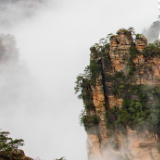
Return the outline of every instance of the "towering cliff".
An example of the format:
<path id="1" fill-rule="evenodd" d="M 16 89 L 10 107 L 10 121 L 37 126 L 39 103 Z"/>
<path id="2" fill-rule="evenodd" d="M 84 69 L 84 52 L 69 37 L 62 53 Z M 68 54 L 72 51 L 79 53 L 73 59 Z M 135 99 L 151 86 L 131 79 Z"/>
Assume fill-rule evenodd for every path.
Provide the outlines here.
<path id="1" fill-rule="evenodd" d="M 127 30 L 123 28 L 118 30 L 116 35 L 111 35 L 109 39 L 109 43 L 106 43 L 105 39 L 101 39 L 100 43 L 95 45 L 90 48 L 91 52 L 90 65 L 85 68 L 85 73 L 78 76 L 75 89 L 77 94 L 80 90 L 81 94 L 78 97 L 83 99 L 84 105 L 85 108 L 81 114 L 81 122 L 84 126 L 88 136 L 87 144 L 89 160 L 95 160 L 108 159 L 119 160 L 123 159 L 130 160 L 160 160 L 160 146 L 159 142 L 160 134 L 160 99 L 159 101 L 160 93 L 160 54 L 159 41 L 147 45 L 147 39 L 142 34 L 134 34 L 133 27 Z"/>

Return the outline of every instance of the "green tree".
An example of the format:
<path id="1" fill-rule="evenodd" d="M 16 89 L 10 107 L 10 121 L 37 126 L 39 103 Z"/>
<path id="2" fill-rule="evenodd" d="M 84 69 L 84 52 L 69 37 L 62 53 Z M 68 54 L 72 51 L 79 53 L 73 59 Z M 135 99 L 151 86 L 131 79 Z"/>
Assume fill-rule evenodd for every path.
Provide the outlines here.
<path id="1" fill-rule="evenodd" d="M 11 133 L 5 131 L 1 131 L 0 134 L 0 151 L 17 151 L 17 150 L 19 146 L 23 146 L 24 144 L 24 140 L 22 139 L 16 139 L 14 140 L 10 137 L 7 136 Z"/>
<path id="2" fill-rule="evenodd" d="M 160 48 L 160 41 L 159 40 L 155 40 L 157 41 L 154 41 L 154 45 L 159 48 Z"/>

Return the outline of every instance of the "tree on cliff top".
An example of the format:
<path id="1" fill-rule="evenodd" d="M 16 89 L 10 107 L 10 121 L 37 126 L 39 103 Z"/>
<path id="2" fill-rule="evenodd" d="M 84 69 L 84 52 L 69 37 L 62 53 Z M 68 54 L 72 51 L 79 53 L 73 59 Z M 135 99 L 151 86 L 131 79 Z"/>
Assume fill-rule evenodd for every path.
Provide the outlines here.
<path id="1" fill-rule="evenodd" d="M 19 146 L 23 146 L 24 144 L 24 140 L 22 139 L 16 139 L 14 140 L 10 137 L 7 136 L 11 133 L 4 131 L 0 131 L 0 151 L 16 151 L 17 150 Z"/>

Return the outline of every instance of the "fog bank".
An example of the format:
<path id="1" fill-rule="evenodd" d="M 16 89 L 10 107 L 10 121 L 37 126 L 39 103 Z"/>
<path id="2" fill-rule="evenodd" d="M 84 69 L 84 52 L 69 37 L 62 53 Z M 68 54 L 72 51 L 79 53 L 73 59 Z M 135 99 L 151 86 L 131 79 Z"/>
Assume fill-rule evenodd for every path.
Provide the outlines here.
<path id="1" fill-rule="evenodd" d="M 79 124 L 79 115 L 83 107 L 82 101 L 78 100 L 74 92 L 74 83 L 78 74 L 83 72 L 84 67 L 89 64 L 89 48 L 101 38 L 107 36 L 110 32 L 114 33 L 120 28 L 127 28 L 131 26 L 135 28 L 136 32 L 141 33 L 144 27 L 148 28 L 152 22 L 156 20 L 158 15 L 157 2 L 144 0 L 140 1 L 136 0 L 131 2 L 126 0 L 119 1 L 115 0 L 111 1 L 101 0 L 75 1 L 71 0 L 67 1 L 62 1 L 59 3 L 53 1 L 51 5 L 45 5 L 36 10 L 36 14 L 26 15 L 19 19 L 16 18 L 16 22 L 11 18 L 13 13 L 3 12 L 3 20 L 10 18 L 12 23 L 1 26 L 1 32 L 7 34 L 9 33 L 15 36 L 17 40 L 17 46 L 19 50 L 19 58 L 22 65 L 10 72 L 6 71 L 1 72 L 0 83 L 0 91 L 4 98 L 1 102 L 0 123 L 1 128 L 10 132 L 13 138 L 21 138 L 25 140 L 25 145 L 23 148 L 26 154 L 34 158 L 38 156 L 42 159 L 50 160 L 54 158 L 58 158 L 64 156 L 69 160 L 87 160 L 86 141 L 86 134 L 83 128 Z M 23 14 L 25 10 L 17 5 L 18 11 L 14 16 Z M 13 10 L 7 9 L 11 12 Z"/>

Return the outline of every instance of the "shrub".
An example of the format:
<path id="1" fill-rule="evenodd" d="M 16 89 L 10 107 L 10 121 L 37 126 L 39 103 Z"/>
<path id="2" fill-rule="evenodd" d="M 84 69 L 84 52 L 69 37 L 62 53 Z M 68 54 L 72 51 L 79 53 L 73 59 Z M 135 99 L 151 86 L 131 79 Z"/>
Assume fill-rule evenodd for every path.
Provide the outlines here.
<path id="1" fill-rule="evenodd" d="M 159 55 L 160 55 L 160 48 L 154 45 L 156 44 L 153 43 L 149 43 L 148 46 L 143 49 L 142 54 L 145 58 L 149 57 L 153 57 Z"/>
<path id="2" fill-rule="evenodd" d="M 9 151 L 7 152 L 12 151 L 16 151 L 17 150 L 19 146 L 23 146 L 24 144 L 24 140 L 22 139 L 16 139 L 14 140 L 10 137 L 7 136 L 11 133 L 5 131 L 1 131 L 0 134 L 0 151 Z"/>
<path id="3" fill-rule="evenodd" d="M 155 40 L 157 41 L 154 41 L 154 45 L 159 48 L 160 48 L 160 41 L 159 40 Z"/>
<path id="4" fill-rule="evenodd" d="M 102 58 L 104 61 L 106 63 L 110 65 L 111 65 L 111 61 L 109 53 L 109 51 L 105 52 L 102 52 Z"/>
<path id="5" fill-rule="evenodd" d="M 95 61 L 91 61 L 90 67 L 90 71 L 91 77 L 90 81 L 92 85 L 95 85 L 96 81 L 96 80 L 99 76 L 102 70 L 101 65 L 97 64 Z"/>
<path id="6" fill-rule="evenodd" d="M 95 110 L 95 108 L 93 102 L 85 102 L 85 109 L 88 110 Z"/>
<path id="7" fill-rule="evenodd" d="M 105 73 L 105 81 L 108 82 L 112 82 L 113 80 L 113 76 L 111 74 Z"/>
<path id="8" fill-rule="evenodd" d="M 89 129 L 89 128 L 94 126 L 98 126 L 99 122 L 100 122 L 100 118 L 96 115 L 91 116 L 85 115 L 84 115 L 79 119 L 81 120 L 81 124 L 86 128 L 84 129 Z"/>
<path id="9" fill-rule="evenodd" d="M 124 80 L 125 78 L 124 74 L 122 73 L 124 72 L 120 72 L 116 71 L 115 74 L 115 78 L 118 79 Z"/>

